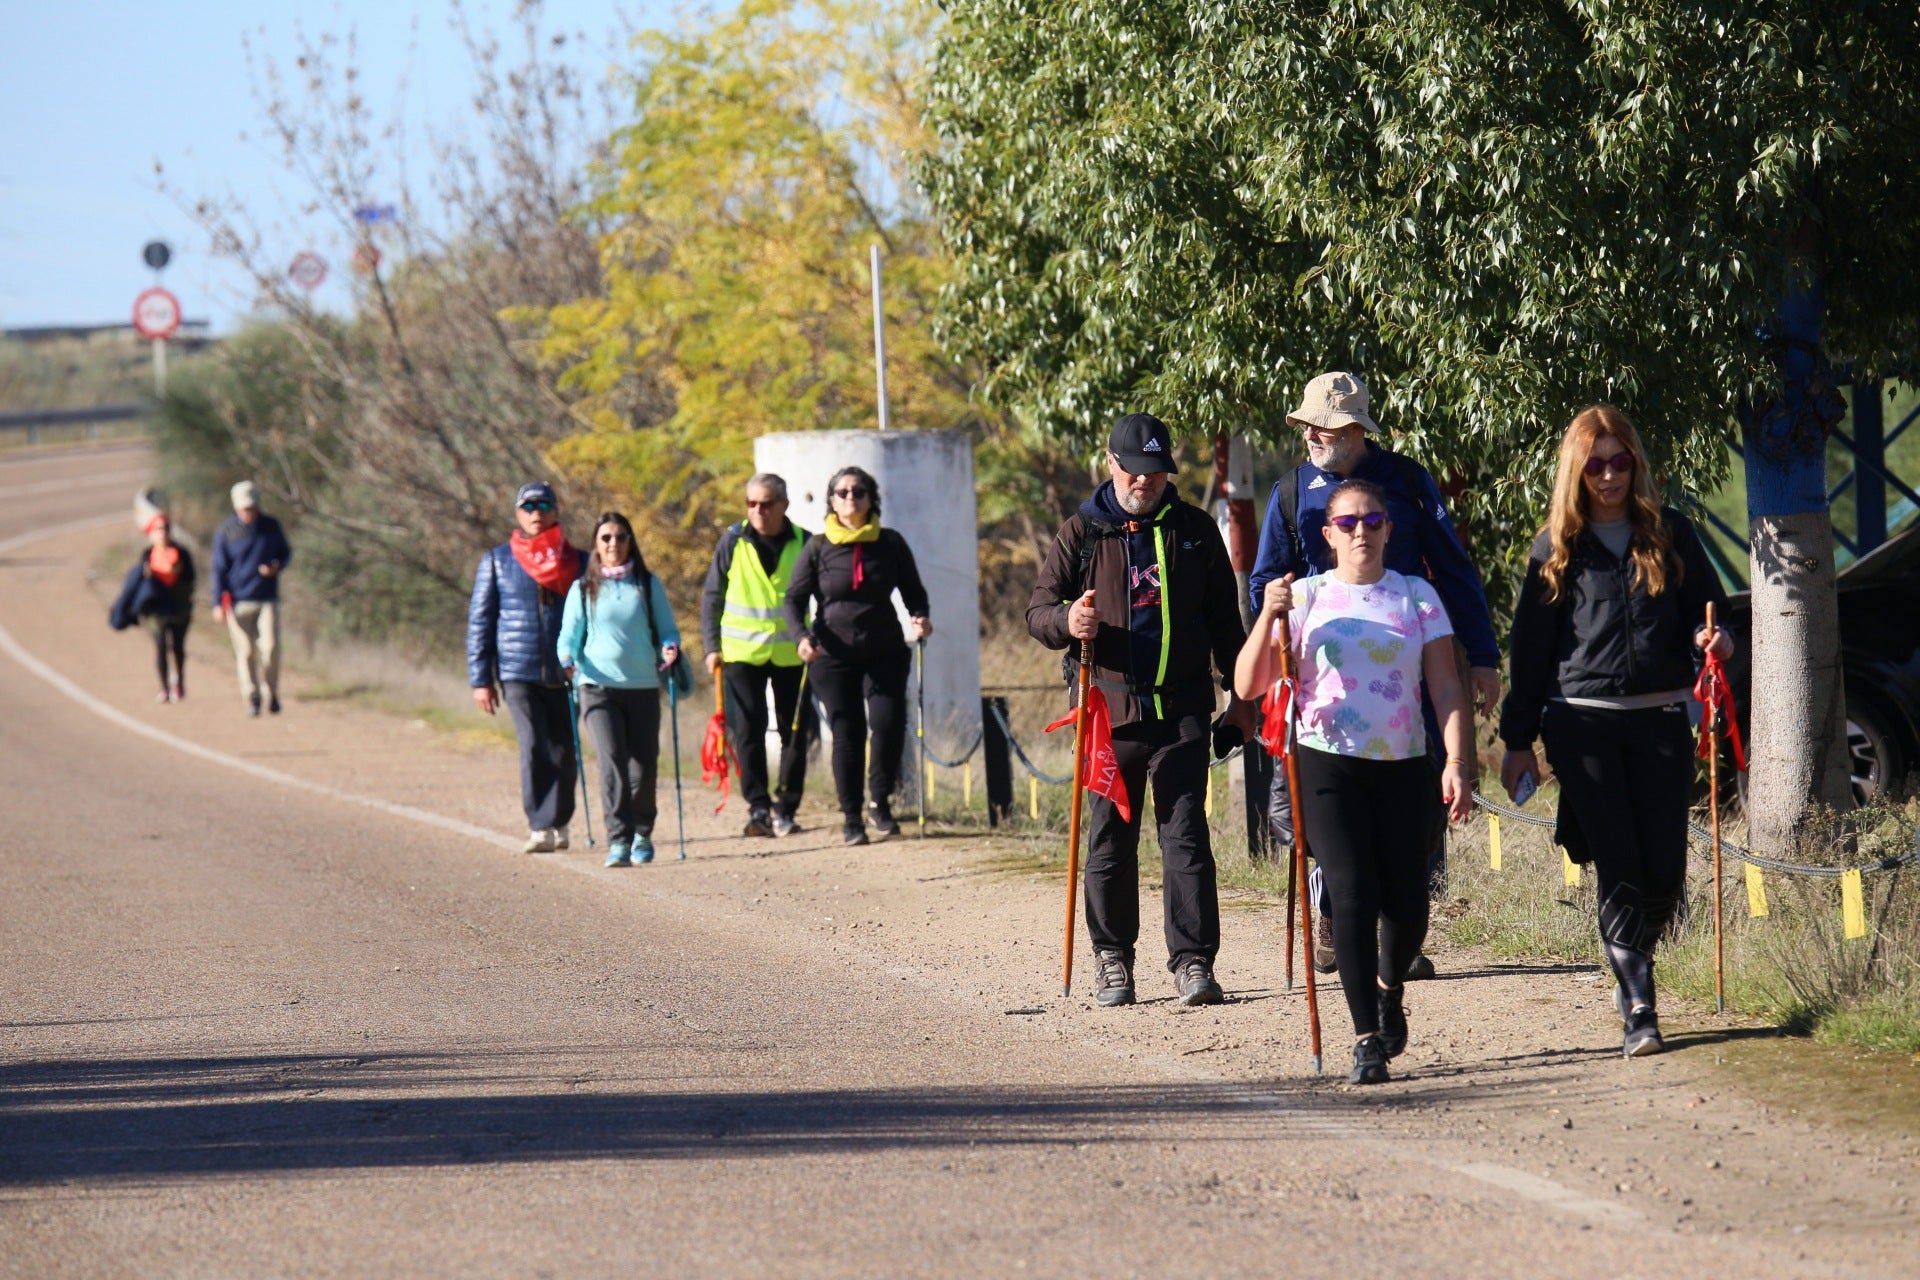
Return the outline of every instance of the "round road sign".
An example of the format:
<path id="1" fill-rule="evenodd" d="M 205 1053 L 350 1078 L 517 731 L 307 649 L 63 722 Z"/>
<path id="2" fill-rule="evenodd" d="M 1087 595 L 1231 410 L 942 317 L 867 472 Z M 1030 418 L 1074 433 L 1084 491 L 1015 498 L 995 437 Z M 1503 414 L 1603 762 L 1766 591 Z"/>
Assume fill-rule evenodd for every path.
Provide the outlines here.
<path id="1" fill-rule="evenodd" d="M 371 274 L 376 271 L 383 257 L 377 247 L 367 242 L 362 242 L 354 251 L 352 262 L 355 269 L 363 274 Z"/>
<path id="2" fill-rule="evenodd" d="M 159 272 L 168 265 L 171 255 L 170 246 L 163 241 L 155 240 L 147 243 L 143 249 L 143 260 L 148 267 Z"/>
<path id="3" fill-rule="evenodd" d="M 157 287 L 146 290 L 137 296 L 133 310 L 133 325 L 141 336 L 155 340 L 169 338 L 180 326 L 182 313 L 179 301 L 170 291 Z"/>
<path id="4" fill-rule="evenodd" d="M 318 287 L 326 279 L 328 267 L 325 259 L 318 254 L 310 251 L 304 251 L 296 255 L 289 267 L 288 274 L 293 283 L 310 291 Z"/>

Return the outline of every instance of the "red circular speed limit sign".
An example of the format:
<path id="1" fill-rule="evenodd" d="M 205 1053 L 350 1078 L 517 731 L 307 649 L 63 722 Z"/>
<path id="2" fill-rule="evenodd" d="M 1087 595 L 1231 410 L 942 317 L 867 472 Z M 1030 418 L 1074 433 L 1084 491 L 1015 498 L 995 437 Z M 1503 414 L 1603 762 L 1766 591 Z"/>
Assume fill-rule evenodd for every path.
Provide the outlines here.
<path id="1" fill-rule="evenodd" d="M 137 295 L 133 310 L 133 325 L 141 336 L 156 340 L 167 339 L 180 327 L 182 314 L 179 301 L 171 292 L 155 286 Z"/>
<path id="2" fill-rule="evenodd" d="M 324 258 L 312 251 L 303 251 L 295 256 L 290 265 L 288 275 L 295 284 L 310 291 L 317 288 L 327 278 L 327 265 Z"/>

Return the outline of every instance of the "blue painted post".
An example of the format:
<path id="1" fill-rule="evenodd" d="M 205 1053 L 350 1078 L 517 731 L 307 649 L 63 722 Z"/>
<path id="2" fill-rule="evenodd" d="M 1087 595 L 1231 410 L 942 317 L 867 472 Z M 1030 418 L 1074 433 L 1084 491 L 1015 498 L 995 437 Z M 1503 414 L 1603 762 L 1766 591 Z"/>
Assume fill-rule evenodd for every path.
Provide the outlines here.
<path id="1" fill-rule="evenodd" d="M 1856 378 L 1852 388 L 1853 452 L 1856 460 L 1855 467 L 1856 522 L 1855 543 L 1858 554 L 1863 556 L 1885 541 L 1887 534 L 1887 508 L 1885 479 L 1884 405 L 1882 383 Z"/>

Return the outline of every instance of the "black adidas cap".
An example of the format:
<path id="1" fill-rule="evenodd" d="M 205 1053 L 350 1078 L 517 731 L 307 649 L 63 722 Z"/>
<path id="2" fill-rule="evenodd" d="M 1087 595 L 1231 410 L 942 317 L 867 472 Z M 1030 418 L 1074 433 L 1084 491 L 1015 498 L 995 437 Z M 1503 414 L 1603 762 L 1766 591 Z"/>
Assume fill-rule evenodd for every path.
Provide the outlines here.
<path id="1" fill-rule="evenodd" d="M 1172 473 L 1177 470 L 1171 451 L 1171 433 L 1162 421 L 1150 414 L 1134 413 L 1123 416 L 1114 425 L 1109 435 L 1108 448 L 1122 468 L 1132 474 Z"/>

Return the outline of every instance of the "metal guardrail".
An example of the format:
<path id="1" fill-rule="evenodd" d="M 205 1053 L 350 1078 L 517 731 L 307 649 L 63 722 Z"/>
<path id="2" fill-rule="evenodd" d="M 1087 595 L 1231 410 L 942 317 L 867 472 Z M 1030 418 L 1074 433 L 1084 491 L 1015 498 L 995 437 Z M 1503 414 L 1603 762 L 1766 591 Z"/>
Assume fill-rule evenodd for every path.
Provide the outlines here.
<path id="1" fill-rule="evenodd" d="M 80 426 L 84 428 L 84 439 L 96 439 L 98 426 L 104 423 L 140 420 L 150 415 L 154 407 L 151 402 L 141 401 L 77 407 L 0 412 L 0 432 L 24 431 L 29 445 L 39 445 L 43 430 L 49 427 Z"/>

